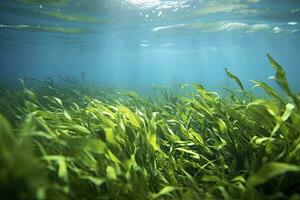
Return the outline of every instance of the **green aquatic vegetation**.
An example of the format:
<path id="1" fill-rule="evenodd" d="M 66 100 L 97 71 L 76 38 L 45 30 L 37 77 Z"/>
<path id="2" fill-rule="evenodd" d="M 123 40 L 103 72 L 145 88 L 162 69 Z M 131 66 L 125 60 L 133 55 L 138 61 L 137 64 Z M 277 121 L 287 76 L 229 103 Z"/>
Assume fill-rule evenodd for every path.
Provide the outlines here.
<path id="1" fill-rule="evenodd" d="M 254 81 L 254 87 L 265 91 L 269 98 L 258 98 L 244 87 L 238 77 L 226 69 L 225 73 L 239 85 L 240 89 L 236 91 L 227 88 L 228 96 L 220 95 L 207 89 L 199 84 L 181 86 L 182 91 L 178 94 L 167 88 L 155 86 L 153 97 L 143 97 L 131 91 L 104 88 L 64 78 L 62 83 L 58 83 L 49 78 L 44 81 L 33 80 L 36 84 L 30 84 L 29 80 L 21 80 L 21 90 L 6 90 L 0 99 L 0 179 L 1 197 L 8 199 L 299 199 L 300 161 L 300 117 L 299 106 L 300 98 L 290 90 L 283 68 L 269 56 L 270 61 L 276 71 L 275 80 L 286 92 L 287 96 L 283 98 L 266 83 Z"/>
<path id="2" fill-rule="evenodd" d="M 243 84 L 242 83 L 238 77 L 237 77 L 233 74 L 226 69 L 228 68 L 225 68 L 225 69 L 227 76 L 235 81 L 236 81 L 236 82 L 239 86 L 241 89 L 242 90 L 244 90 Z"/>

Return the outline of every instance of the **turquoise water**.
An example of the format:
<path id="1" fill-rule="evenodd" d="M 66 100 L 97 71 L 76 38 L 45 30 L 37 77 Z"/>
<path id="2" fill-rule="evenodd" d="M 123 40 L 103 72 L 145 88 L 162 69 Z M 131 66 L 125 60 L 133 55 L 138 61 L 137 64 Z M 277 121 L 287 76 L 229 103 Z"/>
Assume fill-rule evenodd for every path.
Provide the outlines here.
<path id="1" fill-rule="evenodd" d="M 180 0 L 176 1 L 152 0 L 76 0 L 58 0 L 54 1 L 36 0 L 0 0 L 0 83 L 6 85 L 15 84 L 19 78 L 32 78 L 43 79 L 47 76 L 57 79 L 61 77 L 73 77 L 80 79 L 80 74 L 84 73 L 87 81 L 100 84 L 144 91 L 151 90 L 152 84 L 160 84 L 174 87 L 182 83 L 201 83 L 211 89 L 216 89 L 229 82 L 224 71 L 225 66 L 234 73 L 250 88 L 252 84 L 248 80 L 263 80 L 268 81 L 268 77 L 274 75 L 273 69 L 269 66 L 266 56 L 267 51 L 285 68 L 292 89 L 299 92 L 300 86 L 299 72 L 300 32 L 300 0 Z"/>

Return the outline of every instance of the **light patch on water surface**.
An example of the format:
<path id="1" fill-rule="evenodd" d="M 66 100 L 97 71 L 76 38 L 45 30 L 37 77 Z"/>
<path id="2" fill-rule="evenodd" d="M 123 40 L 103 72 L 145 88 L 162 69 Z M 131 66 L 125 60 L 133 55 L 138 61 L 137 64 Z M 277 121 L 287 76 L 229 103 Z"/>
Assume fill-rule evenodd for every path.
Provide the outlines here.
<path id="1" fill-rule="evenodd" d="M 211 32 L 228 31 L 241 30 L 246 28 L 249 26 L 245 23 L 235 22 L 217 22 L 215 23 L 198 23 L 184 24 L 180 24 L 167 26 L 157 27 L 152 30 L 154 32 L 166 30 L 188 30 L 190 29 L 197 30 L 195 29 L 200 30 L 203 32 Z"/>
<path id="2" fill-rule="evenodd" d="M 172 25 L 168 26 L 156 27 L 151 30 L 154 32 L 162 32 L 166 31 L 172 33 L 172 31 L 189 31 L 193 30 L 193 31 L 197 30 L 198 32 L 207 33 L 220 32 L 229 31 L 227 32 L 236 31 L 241 31 L 245 33 L 252 33 L 261 31 L 264 32 L 268 32 L 277 34 L 282 32 L 287 33 L 294 33 L 300 31 L 297 29 L 284 29 L 280 27 L 266 24 L 250 24 L 242 22 L 233 22 L 219 21 L 221 22 L 205 23 L 200 23 L 180 24 Z"/>
<path id="3" fill-rule="evenodd" d="M 8 28 L 8 26 L 3 24 L 0 24 L 0 28 Z"/>
<path id="4" fill-rule="evenodd" d="M 243 10 L 247 8 L 247 6 L 242 4 L 236 4 L 234 5 L 211 5 L 205 6 L 197 10 L 194 14 L 197 15 L 205 15 L 217 13 L 223 12 L 228 13 L 226 12 L 231 12 L 235 10 Z"/>
<path id="5" fill-rule="evenodd" d="M 12 29 L 17 30 L 25 31 L 38 32 L 46 32 L 63 33 L 73 34 L 82 33 L 86 31 L 83 29 L 72 28 L 68 28 L 53 26 L 49 26 L 31 25 L 10 25 L 0 24 L 0 28 Z"/>
<path id="6" fill-rule="evenodd" d="M 274 33 L 279 33 L 283 30 L 282 29 L 278 27 L 274 27 L 273 30 Z"/>
<path id="7" fill-rule="evenodd" d="M 172 43 L 165 43 L 167 44 L 162 44 L 161 47 L 171 47 L 175 45 Z"/>
<path id="8" fill-rule="evenodd" d="M 248 8 L 248 5 L 244 4 L 233 4 L 225 5 L 227 4 L 222 5 L 211 5 L 205 6 L 193 12 L 193 15 L 198 16 L 208 15 L 212 14 L 225 13 L 230 13 L 232 12 L 240 14 L 257 14 L 260 12 L 257 10 Z"/>
<path id="9" fill-rule="evenodd" d="M 125 1 L 135 6 L 142 8 L 149 8 L 154 7 L 160 5 L 161 1 L 160 3 L 160 0 L 127 0 Z"/>
<path id="10" fill-rule="evenodd" d="M 291 25 L 297 25 L 299 23 L 295 22 L 289 22 L 286 24 Z"/>
<path id="11" fill-rule="evenodd" d="M 143 43 L 139 45 L 142 47 L 149 47 L 149 44 Z"/>
<path id="12" fill-rule="evenodd" d="M 256 24 L 252 25 L 246 25 L 250 27 L 249 28 L 248 32 L 252 32 L 263 31 L 267 31 L 270 27 L 270 25 L 264 24 Z"/>
<path id="13" fill-rule="evenodd" d="M 248 0 L 249 2 L 256 3 L 260 2 L 262 0 Z"/>
<path id="14" fill-rule="evenodd" d="M 178 24 L 176 25 L 164 26 L 153 28 L 152 31 L 155 32 L 167 29 L 177 28 L 178 27 L 183 27 L 187 25 L 185 24 Z"/>
<path id="15" fill-rule="evenodd" d="M 201 52 L 214 51 L 218 51 L 218 47 L 214 46 L 201 46 L 203 47 L 199 47 L 196 51 Z"/>
<path id="16" fill-rule="evenodd" d="M 291 10 L 291 13 L 295 13 L 300 12 L 300 8 L 295 9 Z"/>
<path id="17" fill-rule="evenodd" d="M 158 16 L 159 17 L 163 16 L 162 15 L 162 11 L 159 11 Z"/>
<path id="18" fill-rule="evenodd" d="M 89 16 L 79 15 L 73 15 L 61 13 L 60 11 L 51 12 L 45 11 L 38 11 L 38 10 L 35 12 L 42 14 L 42 15 L 46 15 L 51 17 L 65 21 L 75 22 L 86 23 L 102 23 L 105 21 L 103 20 L 97 19 Z"/>
<path id="19" fill-rule="evenodd" d="M 264 12 L 263 10 L 254 9 L 251 5 L 257 3 L 258 3 L 262 0 L 203 0 L 198 2 L 202 5 L 195 9 L 192 13 L 193 16 L 200 16 L 213 14 L 226 13 L 231 13 L 247 15 L 253 15 L 260 14 Z"/>
<path id="20" fill-rule="evenodd" d="M 143 40 L 140 45 L 140 47 L 149 47 L 150 46 L 147 40 Z"/>
<path id="21" fill-rule="evenodd" d="M 135 7 L 139 9 L 147 9 L 154 8 L 159 10 L 162 9 L 169 9 L 182 8 L 189 7 L 189 5 L 185 5 L 189 2 L 186 0 L 180 0 L 182 1 L 176 0 L 178 1 L 172 0 L 167 1 L 157 0 L 125 0 L 125 3 L 129 3 L 129 5 L 133 5 Z"/>
<path id="22" fill-rule="evenodd" d="M 218 27 L 218 25 L 213 27 L 214 30 L 214 27 L 216 31 L 230 31 L 241 30 L 247 28 L 247 24 L 246 23 L 234 22 L 230 22 L 226 23 L 220 23 Z"/>
<path id="23" fill-rule="evenodd" d="M 182 9 L 190 6 L 186 4 L 189 3 L 185 0 L 181 1 L 164 1 L 155 9 Z"/>

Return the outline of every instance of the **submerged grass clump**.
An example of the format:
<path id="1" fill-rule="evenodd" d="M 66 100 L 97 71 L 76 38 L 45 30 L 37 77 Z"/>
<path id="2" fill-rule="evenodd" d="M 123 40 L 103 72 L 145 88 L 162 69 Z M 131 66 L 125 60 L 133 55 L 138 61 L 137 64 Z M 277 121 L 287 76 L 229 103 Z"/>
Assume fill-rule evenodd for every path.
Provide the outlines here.
<path id="1" fill-rule="evenodd" d="M 23 89 L 19 91 L 11 91 L 3 92 L 0 102 L 0 170 L 0 196 L 8 199 L 220 199 L 300 199 L 300 114 L 299 110 L 300 98 L 290 91 L 283 69 L 269 55 L 269 60 L 276 71 L 275 80 L 288 96 L 283 98 L 264 82 L 255 82 L 255 87 L 261 87 L 271 98 L 256 98 L 252 93 L 245 90 L 240 80 L 226 69 L 227 75 L 237 83 L 242 90 L 235 92 L 228 89 L 228 96 L 222 97 L 216 93 L 208 91 L 201 85 L 194 85 L 195 92 L 183 96 L 175 95 L 162 88 L 156 88 L 155 98 L 141 97 L 132 92 L 105 89 L 88 85 L 60 84 L 50 81 L 39 82 L 39 89 L 28 89 L 22 80 Z"/>

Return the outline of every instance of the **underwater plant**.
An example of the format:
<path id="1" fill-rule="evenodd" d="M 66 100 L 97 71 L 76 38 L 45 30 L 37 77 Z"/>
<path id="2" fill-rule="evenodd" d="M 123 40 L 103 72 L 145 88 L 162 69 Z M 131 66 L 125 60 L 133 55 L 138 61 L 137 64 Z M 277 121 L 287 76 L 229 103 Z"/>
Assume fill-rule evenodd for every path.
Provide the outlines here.
<path id="1" fill-rule="evenodd" d="M 283 97 L 264 82 L 254 81 L 255 86 L 264 90 L 269 97 L 259 98 L 245 89 L 240 79 L 225 68 L 226 74 L 241 88 L 237 92 L 226 87 L 226 96 L 206 90 L 202 85 L 197 84 L 193 85 L 194 91 L 184 95 L 179 95 L 165 88 L 156 87 L 154 97 L 142 97 L 131 91 L 102 88 L 85 83 L 57 83 L 52 80 L 38 82 L 38 87 L 28 87 L 29 83 L 21 79 L 22 89 L 6 91 L 0 99 L 0 196 L 7 199 L 189 199 L 300 199 L 300 96 L 293 93 L 290 89 L 283 68 L 268 54 L 269 61 L 276 72 L 274 79 L 287 95 Z M 183 84 L 182 90 L 188 86 Z"/>

